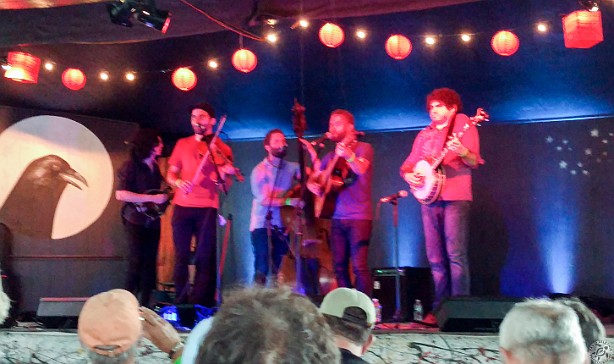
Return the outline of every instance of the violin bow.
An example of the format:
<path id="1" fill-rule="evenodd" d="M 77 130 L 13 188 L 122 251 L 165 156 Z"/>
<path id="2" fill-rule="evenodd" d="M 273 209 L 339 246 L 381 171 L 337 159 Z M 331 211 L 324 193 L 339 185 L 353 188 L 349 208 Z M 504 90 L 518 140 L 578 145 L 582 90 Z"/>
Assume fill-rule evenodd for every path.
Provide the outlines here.
<path id="1" fill-rule="evenodd" d="M 220 122 L 216 131 L 208 146 L 208 149 L 203 157 L 201 161 L 191 182 L 194 186 L 201 175 L 202 171 L 210 156 L 211 152 L 211 145 L 215 142 L 219 135 L 226 121 L 226 115 L 224 115 L 220 118 Z"/>

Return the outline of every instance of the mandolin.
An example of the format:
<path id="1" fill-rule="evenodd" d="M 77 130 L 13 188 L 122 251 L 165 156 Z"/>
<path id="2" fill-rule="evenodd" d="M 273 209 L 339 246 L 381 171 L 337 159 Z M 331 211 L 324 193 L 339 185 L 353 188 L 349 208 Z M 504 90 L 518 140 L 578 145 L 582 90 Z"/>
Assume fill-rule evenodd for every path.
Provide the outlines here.
<path id="1" fill-rule="evenodd" d="M 156 189 L 151 189 L 142 193 L 144 194 L 153 195 L 160 194 L 164 194 L 168 195 L 168 199 L 162 204 L 158 204 L 151 202 L 145 202 L 133 203 L 137 211 L 152 219 L 155 219 L 163 215 L 170 204 L 173 196 L 173 190 L 169 187 L 164 190 Z"/>

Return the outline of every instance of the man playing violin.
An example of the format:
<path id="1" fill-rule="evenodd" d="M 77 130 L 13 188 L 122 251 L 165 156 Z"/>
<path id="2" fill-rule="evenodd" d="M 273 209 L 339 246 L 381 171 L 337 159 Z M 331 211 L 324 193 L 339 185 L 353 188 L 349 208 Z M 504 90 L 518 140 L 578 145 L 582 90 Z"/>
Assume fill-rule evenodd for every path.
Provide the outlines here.
<path id="1" fill-rule="evenodd" d="M 202 145 L 213 133 L 213 128 L 216 123 L 215 112 L 212 106 L 205 102 L 194 105 L 191 109 L 191 120 L 194 136 L 179 139 L 170 157 L 167 178 L 168 183 L 177 188 L 173 201 L 175 205 L 172 220 L 173 236 L 175 251 L 174 279 L 176 296 L 176 303 L 193 303 L 214 308 L 217 275 L 216 264 L 217 239 L 216 226 L 219 204 L 218 190 L 227 187 L 230 182 L 230 175 L 237 173 L 232 163 L 232 149 L 219 140 L 206 146 Z M 196 238 L 196 249 L 194 253 L 195 274 L 193 289 L 190 291 L 188 268 L 191 258 L 191 241 L 194 234 Z M 223 149 L 226 154 L 221 163 L 216 156 Z M 201 160 L 206 157 L 210 159 L 206 161 Z"/>
<path id="2" fill-rule="evenodd" d="M 329 121 L 330 140 L 337 142 L 335 151 L 327 154 L 322 160 L 319 171 L 314 171 L 307 183 L 308 189 L 317 196 L 323 196 L 323 187 L 320 178 L 329 170 L 336 174 L 344 176 L 344 184 L 338 192 L 332 217 L 331 248 L 336 279 L 339 287 L 354 287 L 370 296 L 372 291 L 372 281 L 368 261 L 368 249 L 372 228 L 372 213 L 371 192 L 373 149 L 370 144 L 356 140 L 357 132 L 355 128 L 354 116 L 350 112 L 339 109 L 332 112 Z M 355 280 L 354 284 L 350 281 L 349 266 L 351 260 Z M 333 161 L 337 163 L 332 170 L 329 166 Z"/>
<path id="3" fill-rule="evenodd" d="M 470 295 L 470 278 L 467 252 L 469 212 L 472 199 L 472 180 L 471 171 L 484 161 L 480 157 L 479 135 L 476 127 L 471 127 L 463 134 L 462 141 L 455 136 L 469 120 L 468 116 L 458 113 L 463 110 L 460 95 L 450 88 L 440 88 L 432 91 L 426 98 L 426 105 L 432 123 L 419 132 L 413 144 L 411 152 L 400 168 L 401 177 L 414 189 L 424 185 L 424 177 L 414 171 L 415 165 L 421 160 L 435 159 L 440 153 L 445 145 L 451 153 L 447 153 L 441 164 L 445 173 L 445 180 L 439 196 L 435 202 L 421 206 L 426 252 L 435 285 L 435 298 L 433 304 L 433 312 L 437 309 L 446 296 Z M 436 320 L 432 313 L 425 317 L 425 322 L 435 324 Z"/>
<path id="4" fill-rule="evenodd" d="M 274 129 L 265 134 L 264 145 L 267 155 L 252 171 L 250 178 L 251 187 L 253 198 L 250 222 L 250 228 L 251 238 L 254 255 L 254 282 L 261 285 L 266 285 L 266 279 L 270 267 L 273 274 L 277 274 L 282 258 L 288 252 L 288 243 L 283 231 L 284 227 L 280 212 L 280 206 L 296 206 L 300 203 L 300 199 L 287 196 L 288 191 L 300 180 L 300 168 L 298 163 L 284 160 L 288 147 L 285 136 L 280 129 Z"/>
<path id="5" fill-rule="evenodd" d="M 151 129 L 141 129 L 130 142 L 130 159 L 124 163 L 118 172 L 118 184 L 115 194 L 117 200 L 125 202 L 121 211 L 123 224 L 129 244 L 128 267 L 125 288 L 136 296 L 142 306 L 149 306 L 151 293 L 156 287 L 157 256 L 160 237 L 160 217 L 142 214 L 134 204 L 151 202 L 157 204 L 162 204 L 168 200 L 168 195 L 162 193 L 148 194 L 147 191 L 160 189 L 163 179 L 156 158 L 161 155 L 164 144 L 156 131 Z"/>

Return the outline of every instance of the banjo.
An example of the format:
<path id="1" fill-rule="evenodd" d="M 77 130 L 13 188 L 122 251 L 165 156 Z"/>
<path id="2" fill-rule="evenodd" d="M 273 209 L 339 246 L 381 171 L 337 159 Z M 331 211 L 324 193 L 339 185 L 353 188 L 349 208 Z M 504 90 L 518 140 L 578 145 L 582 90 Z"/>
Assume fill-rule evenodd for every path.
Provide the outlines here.
<path id="1" fill-rule="evenodd" d="M 442 150 L 438 157 L 430 161 L 424 159 L 417 162 L 413 169 L 413 173 L 417 174 L 424 183 L 420 186 L 410 186 L 413 196 L 422 204 L 430 204 L 437 200 L 445 181 L 445 173 L 441 165 L 441 163 L 447 154 L 449 150 L 446 144 Z M 478 108 L 475 116 L 470 118 L 470 121 L 463 126 L 462 130 L 456 133 L 456 137 L 460 140 L 466 131 L 471 127 L 481 122 L 488 121 L 488 115 L 482 108 Z"/>

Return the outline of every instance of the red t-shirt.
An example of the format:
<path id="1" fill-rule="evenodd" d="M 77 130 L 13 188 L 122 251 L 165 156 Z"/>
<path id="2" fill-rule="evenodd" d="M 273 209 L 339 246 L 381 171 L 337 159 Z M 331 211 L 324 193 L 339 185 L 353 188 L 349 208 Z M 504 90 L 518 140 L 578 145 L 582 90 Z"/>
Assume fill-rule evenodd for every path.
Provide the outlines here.
<path id="1" fill-rule="evenodd" d="M 219 208 L 219 204 L 218 187 L 215 182 L 217 175 L 213 166 L 209 160 L 205 165 L 197 178 L 192 190 L 188 195 L 179 190 L 176 191 L 173 201 L 176 205 L 187 207 L 208 207 Z M 199 152 L 199 145 L 201 142 L 196 140 L 194 136 L 179 139 L 169 159 L 169 166 L 176 166 L 179 170 L 177 174 L 179 178 L 188 181 L 192 181 L 197 173 L 198 166 L 200 165 L 202 158 Z"/>
<path id="2" fill-rule="evenodd" d="M 472 177 L 471 172 L 472 168 L 465 164 L 460 156 L 453 152 L 448 152 L 443 160 L 442 165 L 446 176 L 439 199 L 446 201 L 472 201 Z M 404 162 L 400 169 L 402 177 L 405 173 L 412 171 L 416 163 L 421 160 L 427 160 L 437 158 L 440 154 L 447 136 L 449 127 L 439 130 L 432 125 L 430 125 L 420 131 L 415 140 L 410 154 Z M 464 133 L 460 139 L 461 143 L 477 156 L 478 164 L 483 164 L 484 162 L 480 155 L 479 135 L 476 127 L 472 126 Z M 465 114 L 457 114 L 454 124 L 454 132 L 459 133 L 466 123 L 471 123 L 471 121 Z"/>

